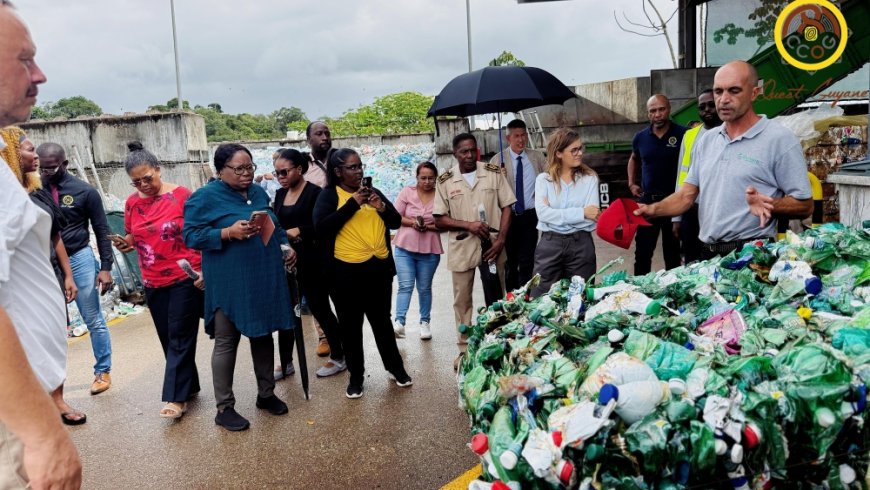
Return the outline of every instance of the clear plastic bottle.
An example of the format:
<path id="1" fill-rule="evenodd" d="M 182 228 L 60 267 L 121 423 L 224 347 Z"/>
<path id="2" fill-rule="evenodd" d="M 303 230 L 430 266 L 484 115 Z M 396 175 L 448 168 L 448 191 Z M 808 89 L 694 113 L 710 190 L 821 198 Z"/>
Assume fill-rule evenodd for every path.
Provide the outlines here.
<path id="1" fill-rule="evenodd" d="M 605 384 L 599 393 L 599 403 L 606 406 L 611 400 L 615 400 L 616 404 L 614 411 L 621 417 L 626 424 L 633 424 L 654 411 L 659 404 L 670 398 L 670 391 L 668 383 L 651 380 L 637 381 L 617 386 L 610 384 Z"/>
<path id="2" fill-rule="evenodd" d="M 590 307 L 586 312 L 585 319 L 590 320 L 604 313 L 612 311 L 621 311 L 629 313 L 652 315 L 658 314 L 662 307 L 660 303 L 637 291 L 627 290 L 610 294 L 596 304 Z"/>
<path id="3" fill-rule="evenodd" d="M 768 276 L 770 280 L 775 282 L 779 285 L 783 280 L 801 284 L 806 292 L 814 295 L 819 293 L 822 289 L 823 284 L 819 277 L 814 275 L 809 264 L 802 261 L 779 260 L 772 266 Z"/>
<path id="4" fill-rule="evenodd" d="M 621 282 L 611 286 L 607 286 L 587 289 L 587 300 L 594 301 L 598 301 L 610 294 L 615 292 L 630 291 L 636 290 L 638 287 L 627 283 Z"/>

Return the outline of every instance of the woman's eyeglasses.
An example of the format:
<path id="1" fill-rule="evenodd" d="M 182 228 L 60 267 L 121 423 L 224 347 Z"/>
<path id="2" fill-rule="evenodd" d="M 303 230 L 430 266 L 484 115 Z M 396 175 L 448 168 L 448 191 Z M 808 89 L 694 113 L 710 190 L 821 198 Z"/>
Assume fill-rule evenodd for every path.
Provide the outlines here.
<path id="1" fill-rule="evenodd" d="M 584 152 L 585 146 L 586 145 L 582 145 L 574 148 L 571 148 L 569 151 L 572 156 L 576 156 L 581 154 Z"/>
<path id="2" fill-rule="evenodd" d="M 142 184 L 151 184 L 153 180 L 153 174 L 149 174 L 144 176 L 140 179 L 136 179 L 131 181 L 131 186 L 135 187 L 136 188 L 140 187 Z"/>
<path id="3" fill-rule="evenodd" d="M 239 176 L 245 174 L 243 173 L 248 173 L 253 174 L 257 168 L 257 164 L 252 164 L 250 165 L 241 165 L 234 167 L 227 165 L 226 164 L 225 168 L 232 170 L 234 174 Z"/>

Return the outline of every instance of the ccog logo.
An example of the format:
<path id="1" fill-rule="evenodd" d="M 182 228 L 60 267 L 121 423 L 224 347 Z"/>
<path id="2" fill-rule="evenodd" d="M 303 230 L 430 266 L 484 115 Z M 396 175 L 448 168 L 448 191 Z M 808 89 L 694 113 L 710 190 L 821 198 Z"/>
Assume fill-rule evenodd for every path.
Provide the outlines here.
<path id="1" fill-rule="evenodd" d="M 846 46 L 848 30 L 845 18 L 837 7 L 828 0 L 795 0 L 787 5 L 777 18 L 774 31 L 775 42 L 781 56 L 790 64 L 803 70 L 814 71 L 828 67 L 839 59 Z"/>

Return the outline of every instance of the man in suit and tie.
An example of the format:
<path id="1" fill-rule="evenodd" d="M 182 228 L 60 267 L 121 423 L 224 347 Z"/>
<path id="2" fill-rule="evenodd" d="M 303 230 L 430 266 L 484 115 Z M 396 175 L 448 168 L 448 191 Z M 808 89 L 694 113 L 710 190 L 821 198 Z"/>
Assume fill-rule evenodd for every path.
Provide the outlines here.
<path id="1" fill-rule="evenodd" d="M 508 291 L 516 289 L 532 278 L 535 251 L 538 240 L 537 217 L 534 206 L 535 177 L 546 170 L 546 158 L 541 152 L 527 148 L 528 136 L 526 124 L 522 120 L 516 119 L 507 124 L 506 140 L 509 146 L 491 159 L 489 163 L 500 165 L 518 201 L 512 206 L 512 223 L 506 239 L 506 250 L 507 256 L 505 276 L 505 286 Z"/>

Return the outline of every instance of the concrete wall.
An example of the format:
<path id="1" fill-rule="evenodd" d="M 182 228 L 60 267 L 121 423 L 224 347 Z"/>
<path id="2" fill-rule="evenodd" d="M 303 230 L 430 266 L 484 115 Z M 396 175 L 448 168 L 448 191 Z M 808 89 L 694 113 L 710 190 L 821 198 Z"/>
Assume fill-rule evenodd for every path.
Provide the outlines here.
<path id="1" fill-rule="evenodd" d="M 47 142 L 56 142 L 65 148 L 73 170 L 94 185 L 119 198 L 123 199 L 132 192 L 127 175 L 121 166 L 128 153 L 127 144 L 131 141 L 139 141 L 163 163 L 164 180 L 195 188 L 204 182 L 208 175 L 202 171 L 201 164 L 208 161 L 208 148 L 204 120 L 200 115 L 190 112 L 132 114 L 121 116 L 104 115 L 100 117 L 50 120 L 36 120 L 20 125 L 36 145 Z M 94 176 L 94 170 L 99 178 L 99 186 Z M 78 170 L 79 164 L 84 172 Z"/>
<path id="2" fill-rule="evenodd" d="M 668 96 L 671 102 L 672 110 L 676 110 L 687 103 L 696 99 L 698 93 L 707 88 L 712 88 L 715 71 L 719 68 L 696 68 L 698 69 L 660 70 L 651 70 L 651 90 L 650 95 L 660 93 Z M 646 111 L 644 107 L 644 117 Z"/>
<path id="3" fill-rule="evenodd" d="M 72 120 L 35 120 L 21 126 L 36 144 L 50 141 L 58 143 L 71 152 L 73 147 L 77 148 L 84 160 L 94 162 L 99 165 L 123 162 L 128 152 L 127 143 L 131 141 L 139 141 L 163 162 L 179 162 L 200 161 L 204 151 L 207 151 L 207 144 L 204 119 L 195 113 L 188 112 L 182 113 L 155 113 L 118 116 L 103 116 L 92 118 L 80 118 Z M 86 149 L 90 158 L 85 155 Z"/>
<path id="4" fill-rule="evenodd" d="M 522 118 L 531 126 L 539 121 L 542 127 L 571 127 L 583 125 L 618 124 L 641 122 L 646 120 L 646 101 L 651 93 L 649 77 L 638 77 L 574 86 L 573 90 L 577 94 L 577 98 L 569 100 L 561 105 L 550 105 L 533 108 L 523 111 Z"/>

